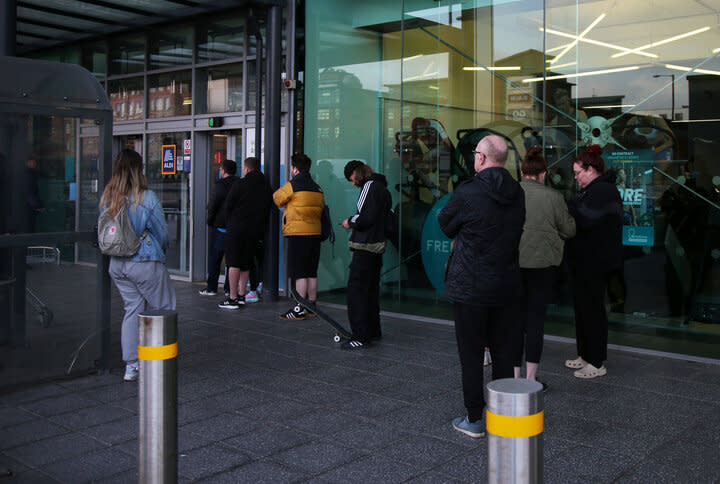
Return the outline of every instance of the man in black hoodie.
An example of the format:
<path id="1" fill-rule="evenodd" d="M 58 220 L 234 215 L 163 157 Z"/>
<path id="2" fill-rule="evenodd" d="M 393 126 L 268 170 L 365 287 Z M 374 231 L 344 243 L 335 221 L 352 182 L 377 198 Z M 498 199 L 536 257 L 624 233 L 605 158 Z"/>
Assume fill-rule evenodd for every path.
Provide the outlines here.
<path id="1" fill-rule="evenodd" d="M 245 304 L 245 294 L 238 294 L 239 287 L 244 293 L 246 287 L 253 258 L 257 251 L 257 246 L 264 235 L 272 203 L 272 190 L 260 168 L 260 162 L 258 158 L 250 157 L 244 161 L 243 177 L 235 182 L 228 193 L 226 206 L 227 230 L 225 241 L 226 262 L 228 266 L 229 288 L 229 296 L 217 306 L 222 309 L 234 310 Z"/>
<path id="2" fill-rule="evenodd" d="M 214 192 L 208 204 L 207 213 L 207 225 L 211 227 L 211 231 L 208 252 L 208 276 L 206 288 L 198 292 L 201 296 L 215 296 L 217 292 L 218 280 L 221 265 L 224 254 L 224 241 L 226 230 L 226 199 L 232 185 L 236 181 L 237 163 L 232 160 L 223 160 L 219 172 L 220 179 L 216 182 Z M 229 294 L 229 282 L 226 276 L 225 285 L 225 292 Z"/>
<path id="3" fill-rule="evenodd" d="M 484 348 L 489 346 L 493 363 L 493 379 L 513 377 L 512 338 L 515 316 L 513 309 L 519 299 L 521 288 L 519 260 L 519 245 L 525 218 L 525 199 L 523 189 L 504 167 L 507 157 L 507 145 L 503 139 L 495 135 L 482 138 L 473 152 L 476 175 L 459 185 L 446 205 L 438 215 L 438 221 L 444 233 L 454 241 L 446 273 L 445 296 L 454 302 L 455 329 L 462 371 L 463 393 L 467 416 L 453 419 L 453 428 L 474 438 L 483 437 L 486 429 L 482 421 L 485 406 L 484 391 Z"/>
<path id="4" fill-rule="evenodd" d="M 342 222 L 342 227 L 353 230 L 348 243 L 352 253 L 347 290 L 347 298 L 348 316 L 353 336 L 351 340 L 344 342 L 341 347 L 345 349 L 360 349 L 369 344 L 371 339 L 381 339 L 379 296 L 382 259 L 386 244 L 386 230 L 390 223 L 392 200 L 387 187 L 387 181 L 384 175 L 373 173 L 371 167 L 358 160 L 354 160 L 347 163 L 344 170 L 345 178 L 362 191 L 357 203 L 357 213 Z"/>

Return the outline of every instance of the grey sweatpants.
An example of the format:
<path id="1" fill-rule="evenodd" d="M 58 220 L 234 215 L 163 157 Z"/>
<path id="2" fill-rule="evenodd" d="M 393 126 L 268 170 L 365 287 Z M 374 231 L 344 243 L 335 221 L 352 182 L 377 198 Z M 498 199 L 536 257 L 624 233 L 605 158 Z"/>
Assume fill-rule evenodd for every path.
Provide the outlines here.
<path id="1" fill-rule="evenodd" d="M 127 363 L 137 362 L 138 330 L 138 314 L 146 309 L 163 309 L 176 310 L 176 296 L 165 264 L 156 261 L 138 262 L 123 261 L 115 258 L 111 258 L 109 269 L 109 274 L 116 286 L 123 300 L 125 313 L 123 318 L 121 330 L 122 359 Z"/>

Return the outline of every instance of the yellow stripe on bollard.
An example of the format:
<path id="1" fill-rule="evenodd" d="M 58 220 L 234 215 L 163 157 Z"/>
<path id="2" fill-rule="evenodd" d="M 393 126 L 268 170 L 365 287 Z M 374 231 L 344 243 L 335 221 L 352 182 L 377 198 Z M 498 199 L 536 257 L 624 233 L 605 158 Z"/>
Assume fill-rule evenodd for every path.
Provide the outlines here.
<path id="1" fill-rule="evenodd" d="M 178 353 L 178 346 L 177 342 L 172 344 L 161 346 L 138 346 L 138 359 L 148 361 L 165 360 L 175 358 Z"/>
<path id="2" fill-rule="evenodd" d="M 543 432 L 544 428 L 544 411 L 528 416 L 507 416 L 495 414 L 486 410 L 486 428 L 487 432 L 501 437 L 520 438 L 533 437 Z"/>

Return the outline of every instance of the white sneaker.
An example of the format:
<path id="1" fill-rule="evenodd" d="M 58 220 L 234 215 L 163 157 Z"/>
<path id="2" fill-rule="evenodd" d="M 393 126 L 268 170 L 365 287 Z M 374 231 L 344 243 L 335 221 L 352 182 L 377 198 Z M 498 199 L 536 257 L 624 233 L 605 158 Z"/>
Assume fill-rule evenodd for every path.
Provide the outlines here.
<path id="1" fill-rule="evenodd" d="M 207 289 L 202 289 L 204 290 L 200 290 L 199 293 L 202 296 L 216 296 L 217 294 L 217 292 L 216 291 L 212 291 Z"/>
<path id="2" fill-rule="evenodd" d="M 138 363 L 135 363 L 127 364 L 125 372 L 123 379 L 128 382 L 137 381 L 139 372 Z"/>
<path id="3" fill-rule="evenodd" d="M 580 369 L 574 372 L 574 376 L 578 378 L 585 379 L 590 379 L 606 375 L 607 371 L 603 364 L 598 368 L 593 365 L 588 363 L 587 365 Z"/>
<path id="4" fill-rule="evenodd" d="M 263 283 L 261 282 L 259 282 L 257 287 L 256 290 L 256 291 L 258 295 L 262 295 L 263 285 Z"/>
<path id="5" fill-rule="evenodd" d="M 250 303 L 255 303 L 259 301 L 259 299 L 258 295 L 256 291 L 250 291 L 246 294 L 245 298 L 245 302 Z"/>

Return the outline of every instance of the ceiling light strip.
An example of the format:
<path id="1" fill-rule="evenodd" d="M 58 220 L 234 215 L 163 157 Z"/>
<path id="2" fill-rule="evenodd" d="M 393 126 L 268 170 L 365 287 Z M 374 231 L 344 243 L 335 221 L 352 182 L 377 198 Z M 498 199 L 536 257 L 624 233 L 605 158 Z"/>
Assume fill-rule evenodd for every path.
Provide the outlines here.
<path id="1" fill-rule="evenodd" d="M 475 66 L 470 67 L 463 67 L 463 70 L 470 71 L 517 71 L 521 70 L 521 66 L 491 67 L 492 66 L 487 67 Z"/>
<path id="2" fill-rule="evenodd" d="M 605 18 L 606 14 L 603 13 L 595 19 L 586 29 L 582 31 L 578 37 L 572 42 L 559 54 L 551 61 L 551 65 L 558 61 L 561 58 L 583 38 L 601 21 Z"/>
<path id="3" fill-rule="evenodd" d="M 638 70 L 640 66 L 631 66 L 627 67 L 585 72 L 563 75 L 551 76 L 535 78 L 525 79 L 521 81 L 524 83 L 528 83 L 539 82 L 545 80 L 563 79 L 567 78 L 578 77 L 583 77 L 597 75 L 614 73 L 634 70 Z"/>
<path id="4" fill-rule="evenodd" d="M 615 58 L 627 55 L 633 53 L 637 54 L 641 51 L 650 48 L 655 47 L 666 44 L 672 42 L 708 31 L 710 29 L 709 25 L 704 27 L 696 30 L 681 34 L 656 42 L 639 47 L 628 52 L 616 53 L 610 57 Z"/>
<path id="5" fill-rule="evenodd" d="M 671 69 L 687 72 L 716 75 L 720 75 L 720 71 L 711 70 L 696 68 L 690 68 L 683 66 L 667 64 L 666 63 L 665 67 Z"/>
<path id="6" fill-rule="evenodd" d="M 640 50 L 636 48 L 637 52 L 632 52 L 632 49 L 627 48 L 613 44 L 608 43 L 587 38 L 583 38 L 578 41 L 613 49 L 624 52 L 633 53 L 644 56 L 652 58 L 658 58 L 658 55 L 646 52 L 638 51 Z M 540 28 L 540 30 L 555 35 L 567 38 L 575 39 L 577 36 L 563 32 L 550 29 L 546 29 Z"/>

